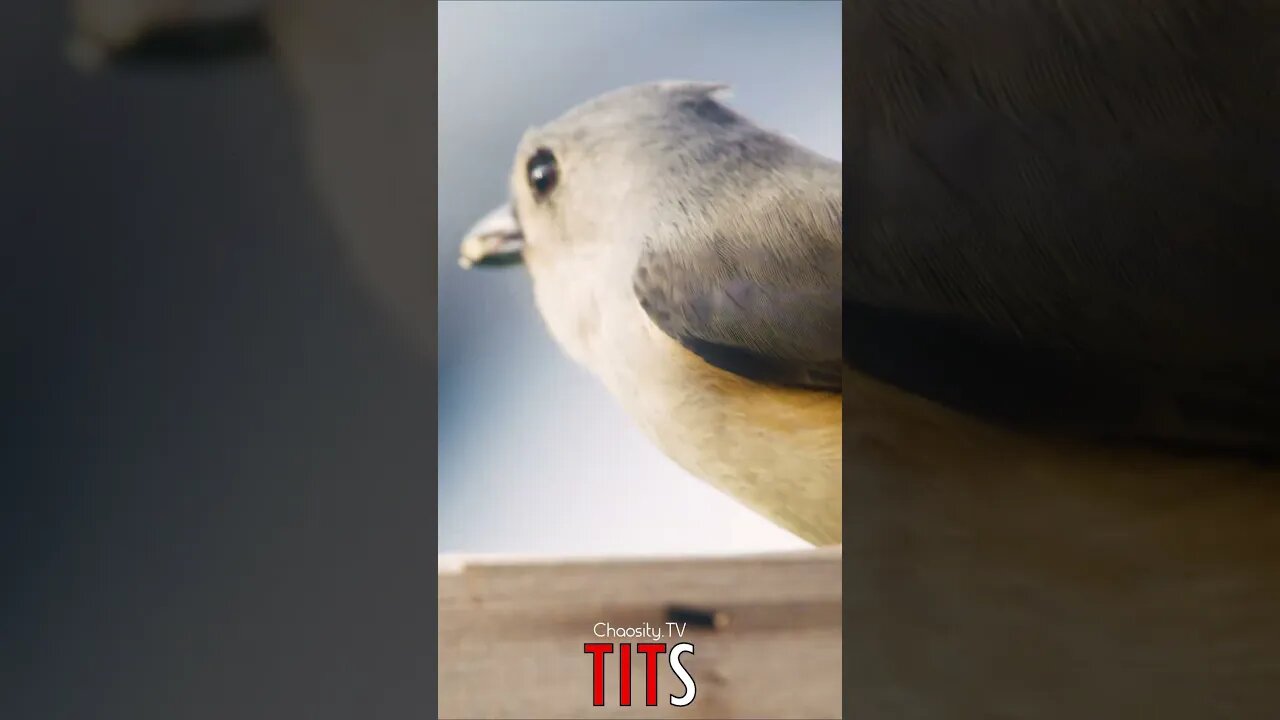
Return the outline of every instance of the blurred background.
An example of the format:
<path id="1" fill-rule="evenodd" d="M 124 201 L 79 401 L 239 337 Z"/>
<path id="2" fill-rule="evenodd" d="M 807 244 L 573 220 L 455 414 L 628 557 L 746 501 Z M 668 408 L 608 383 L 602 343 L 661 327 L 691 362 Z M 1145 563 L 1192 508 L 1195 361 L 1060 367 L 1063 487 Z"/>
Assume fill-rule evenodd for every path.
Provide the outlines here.
<path id="1" fill-rule="evenodd" d="M 313 75 L 262 52 L 200 53 L 200 34 L 87 74 L 71 66 L 66 50 L 80 8 L 95 8 L 106 22 L 137 17 L 129 0 L 0 2 L 0 306 L 3 311 L 3 434 L 0 438 L 0 719 L 149 720 L 255 718 L 397 718 L 430 716 L 435 704 L 434 578 L 429 565 L 434 542 L 436 378 L 432 211 L 435 101 L 421 75 L 434 65 L 432 6 L 414 15 L 396 0 L 394 32 L 359 34 L 363 47 L 328 43 L 351 61 L 321 64 Z M 408 96 L 396 113 L 322 113 L 363 77 L 366 106 Z M 356 184 L 382 179 L 379 197 L 340 193 L 334 175 Z M 382 47 L 401 52 L 394 60 L 368 50 Z M 379 124 L 416 123 L 397 134 Z M 369 136 L 395 144 L 369 150 Z"/>
<path id="2" fill-rule="evenodd" d="M 839 2 L 459 2 L 439 3 L 439 409 L 439 551 L 591 555 L 705 553 L 800 548 L 808 545 L 683 472 L 644 439 L 593 377 L 567 359 L 549 338 L 533 305 L 529 280 L 523 269 L 461 271 L 456 262 L 458 244 L 470 224 L 504 200 L 516 144 L 525 128 L 546 122 L 591 97 L 625 85 L 663 79 L 722 81 L 734 87 L 729 104 L 764 126 L 789 134 L 808 147 L 838 160 L 841 150 L 841 39 Z"/>

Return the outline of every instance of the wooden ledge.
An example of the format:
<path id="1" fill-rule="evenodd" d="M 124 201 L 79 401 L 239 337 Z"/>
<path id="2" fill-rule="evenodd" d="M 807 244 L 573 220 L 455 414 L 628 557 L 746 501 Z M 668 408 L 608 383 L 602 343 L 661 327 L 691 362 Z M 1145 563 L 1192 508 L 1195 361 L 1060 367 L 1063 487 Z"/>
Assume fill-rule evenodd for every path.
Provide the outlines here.
<path id="1" fill-rule="evenodd" d="M 787 553 L 690 557 L 600 559 L 439 556 L 439 710 L 441 718 L 609 718 L 636 717 L 707 718 L 839 718 L 841 701 L 841 553 L 839 547 Z M 672 670 L 666 654 L 658 656 L 657 706 L 645 706 L 645 657 L 631 648 L 631 706 L 619 706 L 619 643 L 692 643 L 695 651 L 679 658 L 696 685 L 695 700 L 685 708 L 671 705 L 669 697 L 685 695 L 685 687 Z M 584 651 L 584 643 L 615 643 L 613 654 L 604 655 L 605 706 L 592 706 L 593 656 Z M 610 628 L 635 629 L 647 635 L 634 637 L 596 636 Z"/>

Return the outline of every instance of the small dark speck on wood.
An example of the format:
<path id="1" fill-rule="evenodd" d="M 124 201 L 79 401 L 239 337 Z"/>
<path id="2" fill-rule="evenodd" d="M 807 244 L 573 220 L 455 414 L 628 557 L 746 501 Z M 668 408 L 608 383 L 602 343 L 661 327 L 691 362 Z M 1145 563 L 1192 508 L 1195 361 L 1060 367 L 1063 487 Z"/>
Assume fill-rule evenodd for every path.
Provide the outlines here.
<path id="1" fill-rule="evenodd" d="M 712 609 L 678 605 L 672 605 L 667 608 L 667 622 L 685 623 L 694 628 L 704 628 L 714 630 L 722 629 L 728 626 L 729 618 L 726 613 Z"/>

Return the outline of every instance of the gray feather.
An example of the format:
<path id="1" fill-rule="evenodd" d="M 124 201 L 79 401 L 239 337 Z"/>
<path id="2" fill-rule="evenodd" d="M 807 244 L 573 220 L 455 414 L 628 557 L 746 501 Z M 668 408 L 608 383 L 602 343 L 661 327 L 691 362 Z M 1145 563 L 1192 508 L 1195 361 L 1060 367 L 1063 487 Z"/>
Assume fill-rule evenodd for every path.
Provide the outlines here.
<path id="1" fill-rule="evenodd" d="M 659 328 L 713 365 L 760 382 L 833 391 L 840 390 L 841 191 L 840 165 L 755 126 L 703 93 L 686 107 L 696 121 L 697 136 L 666 140 L 658 155 L 677 165 L 685 178 L 693 174 L 692 192 L 662 194 L 653 215 L 667 219 L 645 240 L 633 280 L 639 302 Z"/>
<path id="2" fill-rule="evenodd" d="M 1275 282 L 1280 266 L 1280 76 L 1280 37 L 1273 31 L 1280 7 L 1274 0 L 1228 3 L 1182 0 L 999 3 L 899 1 L 857 4 L 851 14 L 851 182 L 859 203 L 845 260 L 845 339 L 851 364 L 916 393 L 992 419 L 1070 433 L 1148 438 L 1177 444 L 1280 449 L 1280 293 Z"/>

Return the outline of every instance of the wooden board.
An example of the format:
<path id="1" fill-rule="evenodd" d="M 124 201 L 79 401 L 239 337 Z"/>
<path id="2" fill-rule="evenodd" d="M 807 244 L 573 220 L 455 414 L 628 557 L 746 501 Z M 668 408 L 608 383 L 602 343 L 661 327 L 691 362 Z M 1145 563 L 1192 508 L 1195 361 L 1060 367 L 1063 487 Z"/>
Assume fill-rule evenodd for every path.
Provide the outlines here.
<path id="1" fill-rule="evenodd" d="M 838 548 L 766 555 L 657 559 L 593 560 L 532 560 L 441 557 L 439 569 L 439 713 L 441 718 L 601 718 L 648 717 L 693 718 L 838 718 L 841 706 L 841 554 Z M 631 706 L 619 706 L 619 651 L 616 642 L 692 643 L 695 651 L 680 658 L 696 685 L 694 701 L 686 707 L 673 707 L 669 698 L 686 693 L 664 654 L 658 657 L 657 706 L 645 706 L 645 657 L 631 650 Z M 605 706 L 592 706 L 593 656 L 583 650 L 587 642 L 614 642 L 615 653 L 605 656 Z M 597 638 L 597 622 L 624 628 L 661 628 L 662 638 Z M 683 636 L 667 637 L 673 606 L 685 624 Z M 716 617 L 715 626 L 698 627 L 699 620 Z"/>

